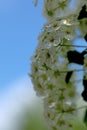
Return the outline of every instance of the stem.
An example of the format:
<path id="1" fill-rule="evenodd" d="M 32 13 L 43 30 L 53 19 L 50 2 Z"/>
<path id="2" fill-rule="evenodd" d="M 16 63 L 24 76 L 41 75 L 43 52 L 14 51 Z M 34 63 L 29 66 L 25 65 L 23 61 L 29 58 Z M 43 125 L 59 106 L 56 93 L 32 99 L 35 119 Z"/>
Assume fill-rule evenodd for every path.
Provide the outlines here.
<path id="1" fill-rule="evenodd" d="M 62 44 L 64 45 L 57 45 L 60 46 L 68 47 L 66 46 L 78 47 L 83 48 L 87 48 L 87 46 L 83 45 L 85 46 L 79 45 L 66 45 Z"/>
<path id="2" fill-rule="evenodd" d="M 87 105 L 83 105 L 85 106 L 76 107 L 78 108 L 73 108 L 69 110 L 64 111 L 66 110 L 61 111 L 63 112 L 58 112 L 61 113 L 72 112 L 78 110 L 87 108 Z"/>

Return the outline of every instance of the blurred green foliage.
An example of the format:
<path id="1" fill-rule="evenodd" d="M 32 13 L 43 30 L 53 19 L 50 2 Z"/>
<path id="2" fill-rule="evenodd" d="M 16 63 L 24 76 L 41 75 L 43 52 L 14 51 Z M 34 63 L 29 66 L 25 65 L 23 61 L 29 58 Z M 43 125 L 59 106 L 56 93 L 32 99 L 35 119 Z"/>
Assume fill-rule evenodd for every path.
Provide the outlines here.
<path id="1" fill-rule="evenodd" d="M 37 103 L 39 102 L 36 103 L 30 107 L 29 108 L 25 108 L 25 110 L 24 110 L 22 115 L 19 120 L 20 120 L 20 121 L 19 125 L 18 130 L 48 130 L 48 128 L 47 128 L 43 114 L 43 107 L 42 102 Z"/>
<path id="2" fill-rule="evenodd" d="M 22 116 L 20 118 L 20 122 L 18 128 L 18 130 L 48 130 L 45 120 L 43 114 L 43 110 L 44 112 L 43 107 L 43 103 L 41 102 L 36 102 L 35 104 L 30 107 L 25 108 L 23 112 L 22 111 Z M 79 115 L 74 118 L 74 120 L 72 117 L 72 120 L 75 126 L 74 130 L 87 130 L 87 128 L 83 122 L 82 120 L 83 120 L 82 114 L 79 114 Z M 80 111 L 82 110 L 80 110 L 79 113 L 81 113 Z"/>

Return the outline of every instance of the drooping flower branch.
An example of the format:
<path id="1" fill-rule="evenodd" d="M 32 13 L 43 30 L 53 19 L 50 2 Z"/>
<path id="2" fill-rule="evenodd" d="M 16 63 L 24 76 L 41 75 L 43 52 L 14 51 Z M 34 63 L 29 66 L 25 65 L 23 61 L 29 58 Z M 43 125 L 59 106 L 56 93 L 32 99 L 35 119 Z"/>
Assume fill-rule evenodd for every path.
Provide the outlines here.
<path id="1" fill-rule="evenodd" d="M 74 54 L 77 58 L 75 56 L 75 60 L 71 59 L 73 58 L 73 54 L 70 54 L 70 57 L 68 57 L 69 51 L 74 52 L 75 50 L 75 46 L 77 46 L 73 44 L 73 40 L 77 38 L 78 38 L 79 34 L 75 31 L 77 30 L 81 32 L 80 36 L 85 38 L 86 41 L 87 39 L 87 31 L 86 26 L 87 18 L 87 14 L 86 10 L 87 6 L 86 7 L 87 2 L 84 0 L 83 1 L 84 4 L 80 5 L 77 12 L 75 10 L 72 14 L 72 11 L 70 7 L 70 0 L 44 0 L 43 15 L 47 18 L 47 22 L 44 26 L 42 31 L 38 38 L 38 46 L 35 52 L 34 56 L 32 56 L 32 65 L 31 63 L 32 68 L 31 72 L 31 76 L 35 91 L 36 91 L 37 95 L 43 97 L 44 105 L 44 112 L 45 118 L 50 129 L 55 130 L 65 130 L 69 129 L 70 130 L 75 128 L 73 128 L 74 126 L 72 120 L 75 118 L 77 109 L 76 102 L 76 96 L 77 94 L 75 81 L 76 79 L 75 73 L 73 74 L 74 71 L 71 71 L 69 65 L 71 62 L 76 63 L 80 62 L 78 57 L 82 56 L 76 50 L 76 53 L 78 53 L 78 56 Z M 85 75 L 87 75 L 86 70 L 87 72 L 87 58 L 83 56 L 82 59 L 84 66 Z M 61 72 L 64 71 L 64 73 Z M 86 85 L 87 87 L 87 82 Z"/>

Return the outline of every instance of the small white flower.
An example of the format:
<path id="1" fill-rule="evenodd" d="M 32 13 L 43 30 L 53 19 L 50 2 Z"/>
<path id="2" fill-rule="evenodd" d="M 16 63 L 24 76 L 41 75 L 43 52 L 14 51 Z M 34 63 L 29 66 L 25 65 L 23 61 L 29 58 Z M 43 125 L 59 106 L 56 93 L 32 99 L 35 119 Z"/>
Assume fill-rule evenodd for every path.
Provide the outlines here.
<path id="1" fill-rule="evenodd" d="M 60 29 L 61 25 L 60 21 L 57 19 L 52 19 L 48 21 L 44 26 L 44 30 L 46 30 L 48 32 L 56 31 Z"/>
<path id="2" fill-rule="evenodd" d="M 53 17 L 57 18 L 56 17 L 66 16 L 67 11 L 67 7 L 69 10 L 68 6 L 70 2 L 70 0 L 45 0 L 44 7 L 44 16 L 48 18 L 48 19 Z M 64 14 L 64 12 L 65 12 L 65 13 Z"/>
<path id="3" fill-rule="evenodd" d="M 86 25 L 87 27 L 87 18 L 85 18 L 81 20 L 80 21 L 79 29 L 81 30 L 82 36 L 84 36 L 87 32 Z"/>

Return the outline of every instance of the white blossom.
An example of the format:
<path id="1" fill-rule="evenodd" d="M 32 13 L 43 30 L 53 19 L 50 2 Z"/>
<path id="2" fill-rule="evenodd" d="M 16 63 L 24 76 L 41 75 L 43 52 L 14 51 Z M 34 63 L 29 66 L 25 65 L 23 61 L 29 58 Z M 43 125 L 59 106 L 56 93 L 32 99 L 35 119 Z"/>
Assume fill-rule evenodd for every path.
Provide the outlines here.
<path id="1" fill-rule="evenodd" d="M 77 113 L 76 110 L 76 97 L 77 93 L 76 89 L 76 85 L 74 81 L 76 77 L 72 76 L 68 85 L 65 81 L 66 73 L 70 71 L 68 58 L 67 57 L 67 51 L 76 49 L 74 47 L 73 40 L 78 37 L 77 32 L 76 34 L 76 29 L 78 29 L 83 33 L 81 34 L 87 33 L 86 30 L 86 23 L 85 19 L 79 20 L 78 19 L 79 14 L 81 9 L 79 9 L 80 5 L 77 7 L 79 11 L 77 15 L 75 11 L 73 14 L 72 14 L 69 8 L 69 6 L 70 0 L 44 0 L 44 16 L 49 19 L 48 20 L 45 24 L 43 28 L 41 33 L 38 38 L 38 45 L 34 55 L 32 58 L 32 64 L 31 75 L 32 81 L 34 85 L 34 88 L 38 96 L 41 96 L 45 98 L 43 98 L 44 104 L 44 113 L 47 124 L 50 130 L 74 130 L 74 125 L 72 121 L 75 117 Z M 84 72 L 86 72 L 87 70 L 87 56 L 85 56 L 84 59 Z M 84 0 L 85 5 L 87 2 Z"/>
<path id="2" fill-rule="evenodd" d="M 86 25 L 87 27 L 87 18 L 83 18 L 85 19 L 80 20 L 80 24 L 79 28 L 81 31 L 81 35 L 84 36 L 87 32 Z"/>
<path id="3" fill-rule="evenodd" d="M 69 10 L 68 6 L 70 2 L 70 0 L 45 0 L 44 3 L 44 10 L 43 8 L 44 12 L 44 16 L 48 18 L 49 19 L 53 17 L 57 17 L 66 16 L 67 12 L 67 7 Z M 65 14 L 63 13 L 65 10 Z"/>

